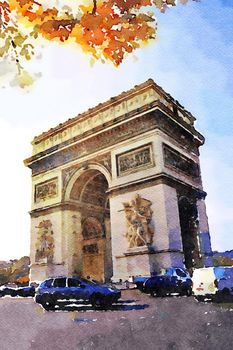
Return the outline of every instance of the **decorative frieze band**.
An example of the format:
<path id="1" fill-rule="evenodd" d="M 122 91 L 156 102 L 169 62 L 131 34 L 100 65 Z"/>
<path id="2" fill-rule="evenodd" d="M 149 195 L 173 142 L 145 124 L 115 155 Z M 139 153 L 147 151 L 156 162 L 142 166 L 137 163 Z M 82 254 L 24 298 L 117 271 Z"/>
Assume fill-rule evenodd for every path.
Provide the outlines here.
<path id="1" fill-rule="evenodd" d="M 97 108 L 94 113 L 86 112 L 81 115 L 74 121 L 69 122 L 74 125 L 68 126 L 59 132 L 58 133 L 54 128 L 54 132 L 55 133 L 44 139 L 43 134 L 39 137 L 35 138 L 33 145 L 33 153 L 35 154 L 69 139 L 82 134 L 87 131 L 102 125 L 120 116 L 130 112 L 150 103 L 160 99 L 160 95 L 154 90 L 152 86 L 146 87 L 130 98 L 119 103 L 116 99 L 115 104 L 113 99 L 111 102 L 110 100 L 111 106 L 106 106 L 106 108 L 101 111 Z"/>
<path id="2" fill-rule="evenodd" d="M 199 178 L 200 174 L 200 172 L 199 165 L 192 160 L 186 157 L 172 148 L 165 144 L 163 144 L 163 146 L 164 162 L 165 166 L 170 167 L 177 171 L 182 172 L 186 175 L 190 176 L 194 178 Z"/>
<path id="3" fill-rule="evenodd" d="M 147 113 L 146 115 L 140 116 L 136 119 L 130 120 L 124 123 L 124 125 L 118 125 L 111 129 L 102 131 L 102 133 L 91 138 L 56 151 L 54 148 L 54 153 L 47 154 L 46 157 L 36 159 L 29 165 L 32 170 L 32 175 L 36 175 L 43 172 L 50 170 L 59 166 L 93 153 L 93 150 L 98 151 L 122 141 L 127 140 L 130 138 L 157 128 L 164 132 L 181 144 L 189 151 L 198 154 L 198 149 L 193 136 L 181 127 L 177 125 L 171 120 L 160 110 Z"/>

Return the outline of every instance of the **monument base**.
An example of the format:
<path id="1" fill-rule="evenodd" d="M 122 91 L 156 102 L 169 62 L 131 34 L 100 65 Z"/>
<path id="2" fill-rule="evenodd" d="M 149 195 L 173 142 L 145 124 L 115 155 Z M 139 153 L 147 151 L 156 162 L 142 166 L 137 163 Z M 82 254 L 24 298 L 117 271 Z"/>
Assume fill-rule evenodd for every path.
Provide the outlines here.
<path id="1" fill-rule="evenodd" d="M 146 247 L 137 247 L 128 249 L 124 254 L 115 258 L 115 270 L 116 272 L 112 278 L 113 282 L 118 282 L 120 279 L 124 281 L 127 280 L 132 279 L 133 276 L 150 276 L 155 273 L 159 272 L 161 268 L 176 267 L 184 268 L 183 256 L 183 252 L 178 250 L 155 251 L 150 248 Z"/>

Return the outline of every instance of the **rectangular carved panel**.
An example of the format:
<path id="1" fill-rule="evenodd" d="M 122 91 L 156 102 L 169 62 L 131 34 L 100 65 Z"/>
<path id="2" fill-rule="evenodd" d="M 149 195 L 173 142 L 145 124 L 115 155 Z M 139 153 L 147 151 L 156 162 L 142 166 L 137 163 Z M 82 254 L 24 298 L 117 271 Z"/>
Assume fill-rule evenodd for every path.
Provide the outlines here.
<path id="1" fill-rule="evenodd" d="M 51 179 L 42 183 L 35 185 L 35 195 L 34 199 L 35 203 L 38 203 L 57 196 L 58 194 L 58 178 L 54 178 L 52 179 Z"/>
<path id="2" fill-rule="evenodd" d="M 186 175 L 196 178 L 200 177 L 200 172 L 199 165 L 192 160 L 186 157 L 178 152 L 167 145 L 163 143 L 163 148 L 164 160 L 165 166 L 170 167 L 177 171 L 182 172 Z"/>
<path id="3" fill-rule="evenodd" d="M 118 176 L 124 175 L 133 172 L 140 170 L 145 167 L 153 165 L 152 148 L 151 144 L 144 145 L 146 146 L 136 148 L 130 151 L 117 155 L 117 170 Z"/>
<path id="4" fill-rule="evenodd" d="M 97 244 L 91 244 L 89 245 L 84 245 L 83 248 L 83 252 L 87 254 L 91 254 L 98 253 L 98 248 Z"/>

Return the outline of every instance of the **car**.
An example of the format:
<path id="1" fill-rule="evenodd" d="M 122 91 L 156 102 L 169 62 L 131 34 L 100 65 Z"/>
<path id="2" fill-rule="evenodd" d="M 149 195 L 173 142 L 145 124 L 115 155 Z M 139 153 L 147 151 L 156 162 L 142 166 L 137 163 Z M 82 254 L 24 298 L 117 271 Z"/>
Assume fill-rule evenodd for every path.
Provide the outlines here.
<path id="1" fill-rule="evenodd" d="M 198 300 L 203 300 L 208 299 L 213 300 L 217 300 L 221 301 L 221 299 L 232 296 L 233 298 L 233 267 L 225 266 L 220 266 L 218 267 L 210 267 L 195 269 L 193 273 L 192 279 L 193 283 L 193 292 L 195 296 Z"/>
<path id="2" fill-rule="evenodd" d="M 35 293 L 35 287 L 31 285 L 26 286 L 22 287 L 14 283 L 10 283 L 0 287 L 0 297 L 8 296 L 15 297 L 19 296 L 24 297 L 34 297 Z"/>
<path id="3" fill-rule="evenodd" d="M 105 308 L 109 307 L 121 297 L 121 291 L 115 288 L 111 285 L 102 284 L 90 279 L 81 278 L 76 276 L 72 277 L 63 276 L 61 277 L 49 278 L 42 282 L 36 290 L 35 301 L 40 304 L 46 310 L 54 310 L 56 306 L 60 300 L 71 300 L 75 302 L 79 302 L 80 301 L 84 302 L 91 303 L 94 308 Z"/>
<path id="4" fill-rule="evenodd" d="M 1 297 L 9 295 L 7 296 L 17 296 L 17 288 L 18 288 L 16 284 L 14 283 L 7 283 L 9 284 L 2 285 L 0 288 L 0 295 Z"/>
<path id="5" fill-rule="evenodd" d="M 29 286 L 19 287 L 18 287 L 17 291 L 17 295 L 23 297 L 34 297 L 35 295 L 35 287 L 31 285 L 27 285 Z"/>
<path id="6" fill-rule="evenodd" d="M 218 293 L 222 293 L 226 294 L 233 295 L 233 267 L 224 267 L 226 268 L 222 268 L 222 273 L 217 283 Z M 219 267 L 218 269 L 220 270 L 221 268 Z"/>
<path id="7" fill-rule="evenodd" d="M 144 288 L 143 286 L 146 280 L 150 278 L 152 276 L 145 276 L 137 275 L 139 276 L 134 276 L 133 278 L 133 282 L 136 286 L 136 288 L 143 292 L 144 292 Z"/>
<path id="8" fill-rule="evenodd" d="M 177 267 L 170 267 L 166 269 L 162 269 L 158 274 L 151 277 L 146 280 L 143 285 L 143 289 L 146 293 L 150 293 L 153 296 L 160 296 L 162 297 L 171 294 L 187 295 L 188 296 L 192 295 L 192 281 L 190 276 L 188 272 L 181 268 Z"/>

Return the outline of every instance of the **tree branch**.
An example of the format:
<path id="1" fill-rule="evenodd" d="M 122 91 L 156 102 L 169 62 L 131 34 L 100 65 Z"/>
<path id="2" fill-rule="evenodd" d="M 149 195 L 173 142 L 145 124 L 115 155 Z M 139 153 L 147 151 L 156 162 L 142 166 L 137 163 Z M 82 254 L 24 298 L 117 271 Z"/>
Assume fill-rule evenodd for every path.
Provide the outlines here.
<path id="1" fill-rule="evenodd" d="M 93 5 L 92 14 L 95 15 L 96 14 L 97 6 L 97 0 L 93 0 Z"/>

